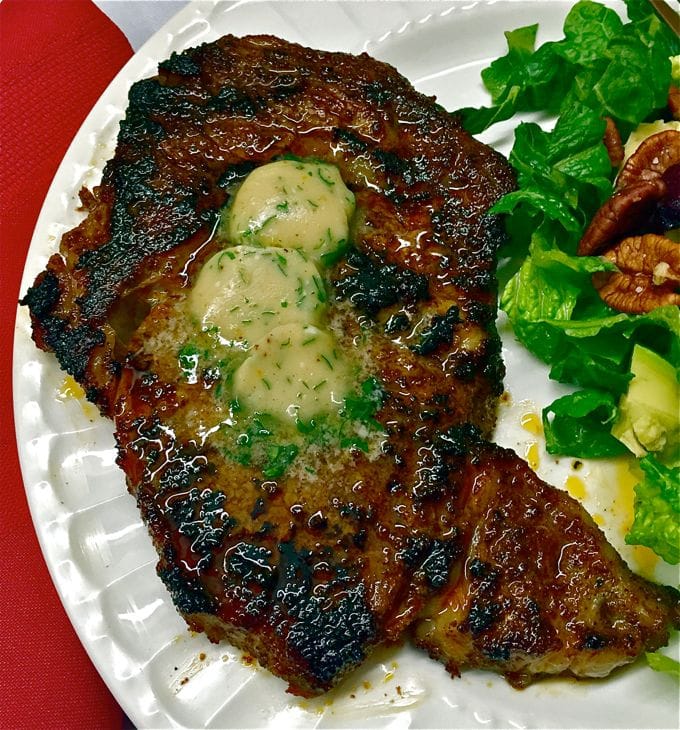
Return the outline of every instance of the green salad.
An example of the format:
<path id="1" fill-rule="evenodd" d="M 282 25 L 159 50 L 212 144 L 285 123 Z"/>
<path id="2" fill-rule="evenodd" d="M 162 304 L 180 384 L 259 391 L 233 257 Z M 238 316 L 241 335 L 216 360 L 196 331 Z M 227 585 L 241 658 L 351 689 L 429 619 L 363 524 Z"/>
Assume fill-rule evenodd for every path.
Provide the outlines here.
<path id="1" fill-rule="evenodd" d="M 615 269 L 612 263 L 597 256 L 576 256 L 578 242 L 595 212 L 612 194 L 616 174 L 603 141 L 607 115 L 615 122 L 623 140 L 641 123 L 661 119 L 667 107 L 669 86 L 680 85 L 679 57 L 680 40 L 656 14 L 648 0 L 625 0 L 628 22 L 624 22 L 616 11 L 595 2 L 584 0 L 573 7 L 565 21 L 563 39 L 536 47 L 536 24 L 505 33 L 509 52 L 481 72 L 492 106 L 459 110 L 464 126 L 474 134 L 522 112 L 544 112 L 557 120 L 548 132 L 536 123 L 519 122 L 509 159 L 518 176 L 518 189 L 500 200 L 492 210 L 505 215 L 509 239 L 499 262 L 500 304 L 508 316 L 517 338 L 528 350 L 550 366 L 550 378 L 578 387 L 573 394 L 557 399 L 542 412 L 548 452 L 586 458 L 636 454 L 644 477 L 636 489 L 634 522 L 626 541 L 650 547 L 667 562 L 680 563 L 680 460 L 678 455 L 677 398 L 680 367 L 680 308 L 673 306 L 659 307 L 644 315 L 621 313 L 604 304 L 592 282 L 593 273 Z M 623 438 L 640 409 L 651 424 L 648 448 Z M 635 358 L 646 364 L 654 357 L 665 365 L 640 391 L 643 376 L 635 373 Z M 661 385 L 659 410 L 654 402 L 655 378 Z"/>

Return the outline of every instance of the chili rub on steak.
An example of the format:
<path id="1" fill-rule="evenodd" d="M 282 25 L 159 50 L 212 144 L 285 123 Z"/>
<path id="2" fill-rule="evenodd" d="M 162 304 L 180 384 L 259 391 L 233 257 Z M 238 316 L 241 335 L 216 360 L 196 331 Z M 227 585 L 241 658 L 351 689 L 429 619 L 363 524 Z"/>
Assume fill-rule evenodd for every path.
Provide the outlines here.
<path id="1" fill-rule="evenodd" d="M 540 482 L 516 455 L 489 444 L 503 373 L 496 318 L 495 257 L 503 229 L 487 209 L 515 184 L 504 158 L 473 139 L 435 101 L 416 92 L 394 69 L 369 57 L 314 51 L 268 36 L 226 37 L 161 62 L 158 76 L 133 84 L 115 152 L 97 188 L 80 193 L 88 217 L 67 235 L 23 301 L 30 309 L 37 346 L 52 353 L 115 426 L 120 464 L 159 554 L 158 572 L 190 628 L 241 647 L 289 683 L 289 692 L 309 696 L 329 688 L 379 643 L 398 640 L 413 626 L 417 642 L 456 669 L 467 664 L 492 668 L 522 684 L 533 671 L 598 674 L 666 641 L 677 607 L 677 595 L 633 577 L 577 502 Z"/>

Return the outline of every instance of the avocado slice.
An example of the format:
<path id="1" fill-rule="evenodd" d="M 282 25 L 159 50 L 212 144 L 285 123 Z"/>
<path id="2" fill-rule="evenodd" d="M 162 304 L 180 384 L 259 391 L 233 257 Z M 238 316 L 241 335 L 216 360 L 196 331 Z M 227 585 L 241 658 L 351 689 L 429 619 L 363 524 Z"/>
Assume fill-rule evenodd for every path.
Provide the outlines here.
<path id="1" fill-rule="evenodd" d="M 680 386 L 675 368 L 656 353 L 639 345 L 635 345 L 632 356 L 631 365 L 632 379 L 629 384 L 628 392 L 620 398 L 618 417 L 611 430 L 612 435 L 624 444 L 639 458 L 652 451 L 666 463 L 674 463 L 680 460 Z"/>

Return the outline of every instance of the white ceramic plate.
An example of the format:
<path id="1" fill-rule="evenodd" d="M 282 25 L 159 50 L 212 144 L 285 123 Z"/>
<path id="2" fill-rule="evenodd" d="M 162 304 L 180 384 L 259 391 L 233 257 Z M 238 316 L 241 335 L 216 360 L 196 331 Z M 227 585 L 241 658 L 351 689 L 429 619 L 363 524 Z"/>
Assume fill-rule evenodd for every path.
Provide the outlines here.
<path id="1" fill-rule="evenodd" d="M 676 681 L 638 665 L 601 682 L 545 681 L 518 693 L 498 677 L 472 671 L 453 681 L 442 667 L 410 647 L 380 652 L 330 694 L 311 702 L 286 695 L 284 682 L 249 664 L 231 646 L 213 646 L 202 636 L 190 636 L 155 573 L 155 554 L 116 464 L 111 426 L 89 404 L 70 395 L 56 361 L 33 347 L 27 313 L 18 312 L 14 356 L 14 396 L 18 443 L 26 490 L 43 552 L 65 608 L 95 665 L 132 721 L 139 727 L 294 727 L 675 727 L 679 718 Z M 558 37 L 569 3 L 551 2 L 281 3 L 191 4 L 153 37 L 124 68 L 93 109 L 65 157 L 47 197 L 30 248 L 21 291 L 25 291 L 57 246 L 60 235 L 78 222 L 77 189 L 97 183 L 105 160 L 112 154 L 130 83 L 154 72 L 157 63 L 173 52 L 229 33 L 271 33 L 321 49 L 368 52 L 397 66 L 423 92 L 436 95 L 447 108 L 486 103 L 478 73 L 490 60 L 504 52 L 504 30 L 539 21 L 543 38 Z M 570 460 L 559 463 L 546 455 L 531 428 L 541 407 L 561 392 L 547 378 L 544 369 L 515 344 L 503 326 L 510 401 L 502 410 L 497 440 L 538 462 L 539 473 L 561 487 L 574 475 Z M 621 523 L 630 518 L 630 491 L 616 485 L 620 464 L 594 468 L 587 464 L 577 475 L 586 484 L 586 504 L 597 514 L 613 542 L 621 546 Z M 507 123 L 485 138 L 506 153 L 512 137 Z M 644 551 L 625 549 L 626 558 L 649 573 L 656 568 Z M 665 579 L 678 582 L 673 571 Z"/>

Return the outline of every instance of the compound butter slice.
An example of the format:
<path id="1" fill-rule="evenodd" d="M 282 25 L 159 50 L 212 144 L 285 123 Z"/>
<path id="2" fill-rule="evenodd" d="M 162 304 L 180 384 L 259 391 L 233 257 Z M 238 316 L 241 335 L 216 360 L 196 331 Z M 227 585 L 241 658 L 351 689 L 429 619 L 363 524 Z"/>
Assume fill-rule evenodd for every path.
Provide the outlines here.
<path id="1" fill-rule="evenodd" d="M 298 252 L 280 248 L 260 248 L 237 246 L 223 250 L 204 263 L 189 298 L 190 312 L 200 323 L 204 330 L 216 327 L 224 340 L 241 344 L 246 348 L 266 336 L 273 328 L 288 323 L 319 324 L 326 309 L 326 294 L 323 282 L 315 265 Z"/>
<path id="2" fill-rule="evenodd" d="M 348 240 L 349 222 L 355 207 L 354 196 L 344 183 L 336 166 L 323 163 L 282 160 L 259 167 L 251 172 L 238 190 L 228 213 L 228 238 L 232 243 L 265 246 L 280 246 L 300 249 L 316 260 L 336 250 Z"/>
<path id="3" fill-rule="evenodd" d="M 352 388 L 349 367 L 340 357 L 334 340 L 331 335 L 313 326 L 305 326 L 298 323 L 290 323 L 276 328 L 271 333 L 254 345 L 249 356 L 237 370 L 234 377 L 234 394 L 249 410 L 268 413 L 286 419 L 298 419 L 307 420 L 319 414 L 337 411 Z"/>

